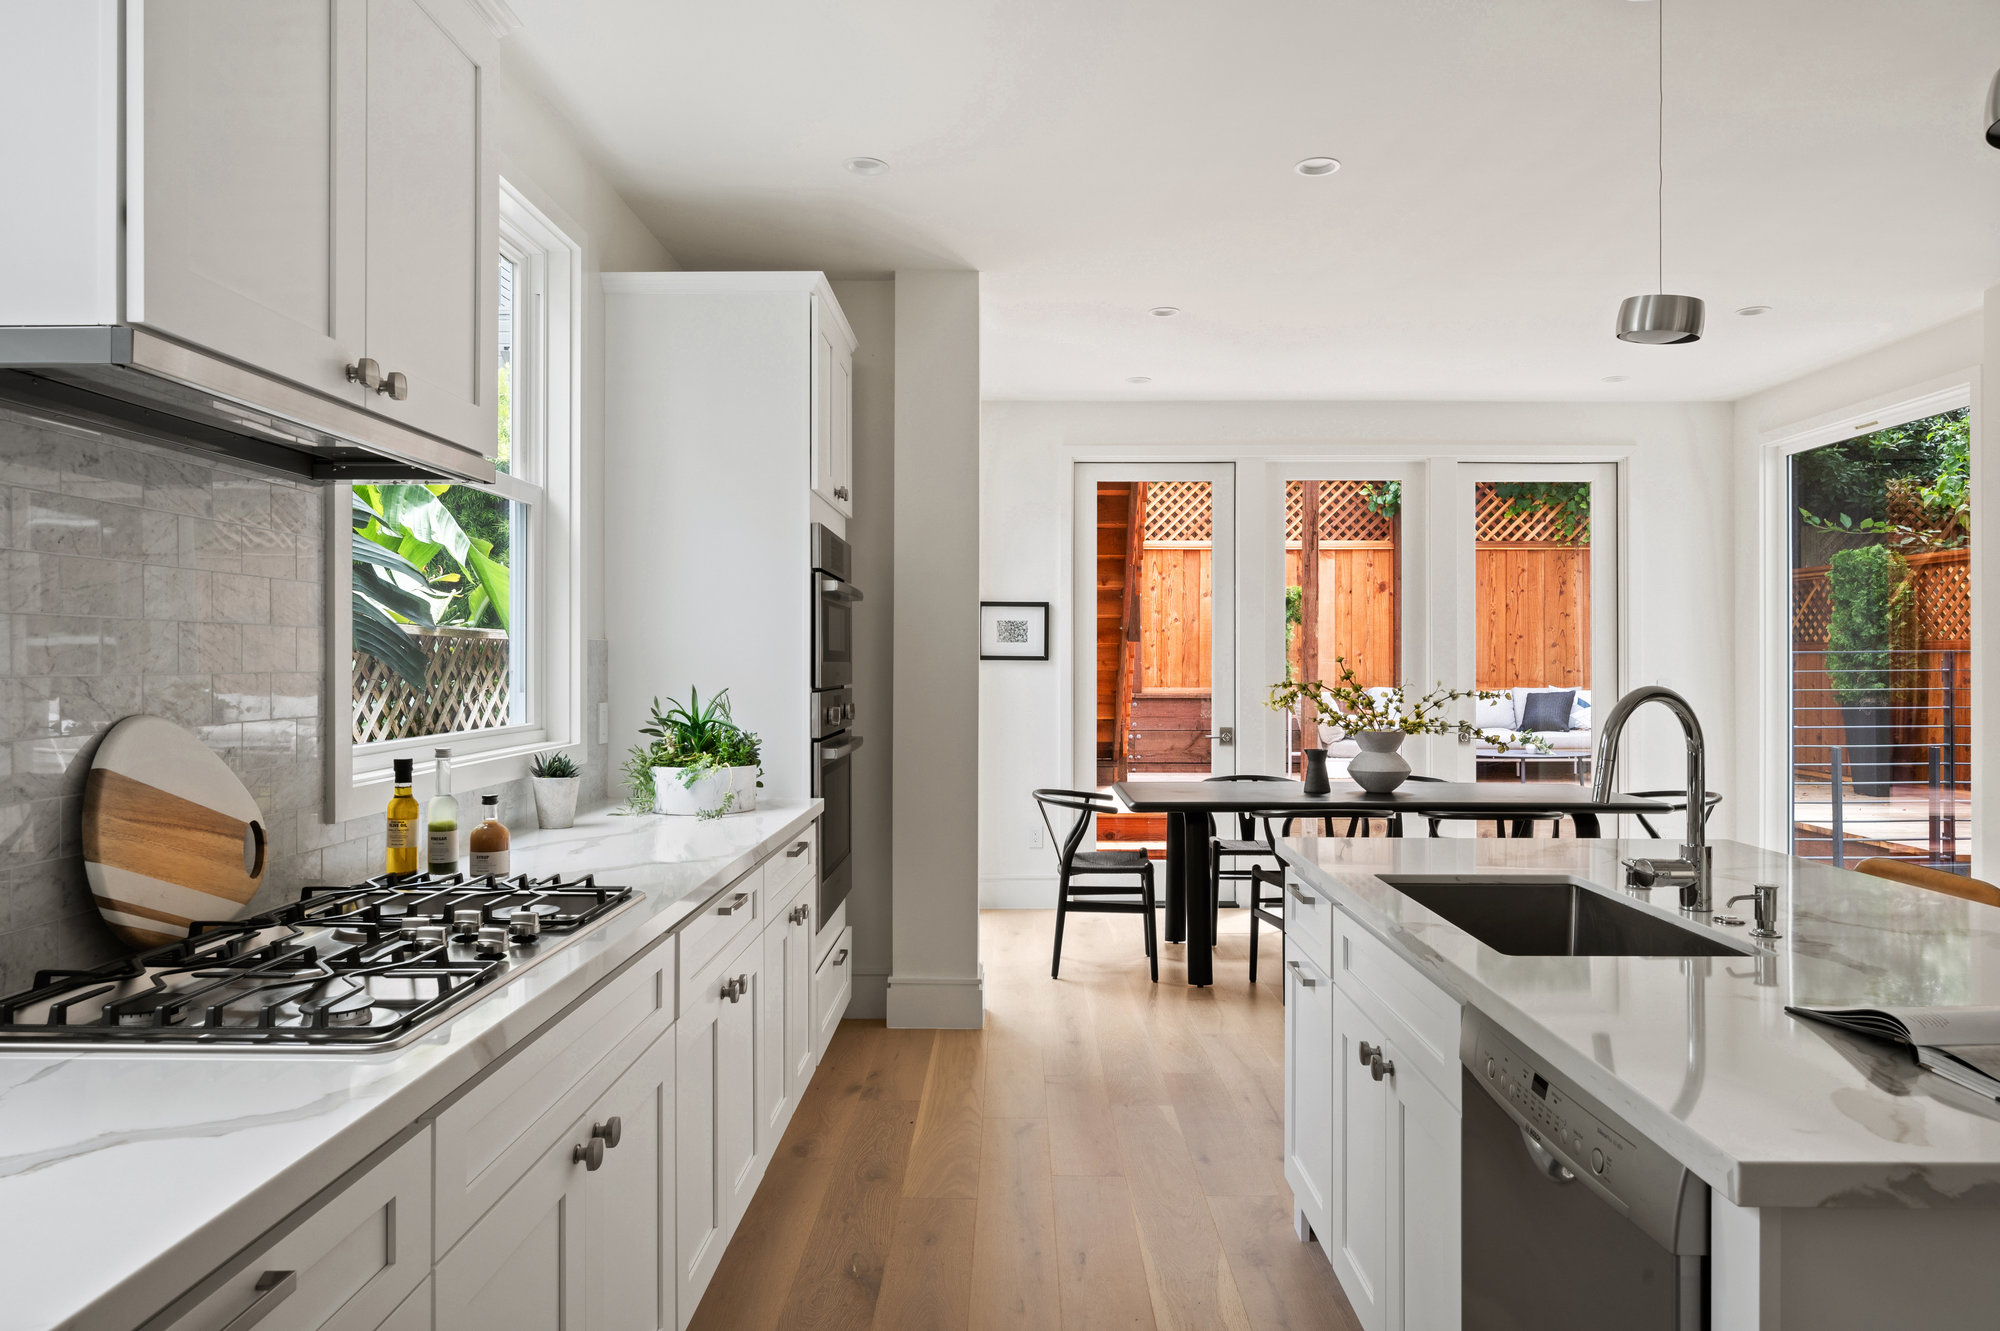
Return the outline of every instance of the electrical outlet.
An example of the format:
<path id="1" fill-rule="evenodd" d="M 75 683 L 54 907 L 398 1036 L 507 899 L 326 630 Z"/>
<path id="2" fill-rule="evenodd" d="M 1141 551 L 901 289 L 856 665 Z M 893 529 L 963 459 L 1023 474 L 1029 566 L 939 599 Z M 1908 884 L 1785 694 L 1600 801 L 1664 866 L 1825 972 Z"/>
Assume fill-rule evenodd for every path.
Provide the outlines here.
<path id="1" fill-rule="evenodd" d="M 1043 845 L 1043 829 L 1039 826 L 1031 826 L 1028 833 L 1027 844 L 1030 849 L 1040 849 Z"/>
<path id="2" fill-rule="evenodd" d="M 610 723 L 608 702 L 599 702 L 597 706 L 597 743 L 602 745 L 610 743 Z"/>

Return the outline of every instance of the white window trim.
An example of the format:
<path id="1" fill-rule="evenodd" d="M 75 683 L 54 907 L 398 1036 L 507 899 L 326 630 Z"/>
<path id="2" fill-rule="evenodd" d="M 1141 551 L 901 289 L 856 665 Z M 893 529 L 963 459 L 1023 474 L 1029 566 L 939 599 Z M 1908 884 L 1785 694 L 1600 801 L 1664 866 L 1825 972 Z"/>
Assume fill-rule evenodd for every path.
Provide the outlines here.
<path id="1" fill-rule="evenodd" d="M 539 575 L 525 593 L 520 630 L 529 682 L 528 722 L 476 732 L 354 745 L 348 711 L 352 648 L 350 485 L 327 487 L 327 619 L 325 672 L 330 703 L 325 751 L 327 822 L 341 822 L 378 813 L 390 795 L 394 757 L 417 757 L 416 796 L 425 800 L 432 792 L 431 749 L 452 747 L 455 784 L 462 790 L 488 787 L 527 776 L 533 756 L 556 748 L 584 761 L 586 679 L 583 572 L 578 513 L 583 496 L 582 371 L 583 253 L 580 245 L 503 179 L 499 211 L 501 238 L 535 265 L 541 307 L 527 317 L 516 307 L 516 354 L 545 355 L 544 391 L 531 401 L 534 466 L 541 470 L 539 493 L 503 474 L 494 486 L 501 494 L 535 500 L 527 538 Z"/>
<path id="2" fill-rule="evenodd" d="M 1762 448 L 1759 570 L 1756 595 L 1756 628 L 1762 666 L 1757 714 L 1762 718 L 1753 790 L 1757 805 L 1754 832 L 1760 845 L 1782 849 L 1791 846 L 1792 735 L 1791 654 L 1791 543 L 1792 501 L 1788 465 L 1792 455 L 1961 408 L 1973 408 L 1973 470 L 1975 486 L 1979 479 L 1979 413 L 1974 387 L 1979 370 L 1968 367 L 1926 387 L 1883 395 L 1876 404 L 1842 410 L 1836 419 L 1779 428 Z M 1981 700 L 1988 669 L 1975 641 L 1972 695 L 1973 873 L 1979 874 L 1988 861 L 1988 838 L 1994 835 L 1978 801 L 1987 779 Z M 1979 621 L 1982 579 L 1975 528 L 1973 579 L 1973 616 Z M 1977 522 L 1981 496 L 1975 488 L 1973 502 Z"/>

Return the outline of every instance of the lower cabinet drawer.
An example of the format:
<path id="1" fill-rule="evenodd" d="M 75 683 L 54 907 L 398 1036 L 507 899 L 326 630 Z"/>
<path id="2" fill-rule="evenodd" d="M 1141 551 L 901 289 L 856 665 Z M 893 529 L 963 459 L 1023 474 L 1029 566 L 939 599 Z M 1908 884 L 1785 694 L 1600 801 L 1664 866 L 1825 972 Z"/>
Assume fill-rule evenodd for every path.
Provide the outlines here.
<path id="1" fill-rule="evenodd" d="M 164 1325 L 167 1331 L 217 1331 L 254 1326 L 264 1331 L 378 1331 L 415 1293 L 430 1269 L 432 1134 L 427 1128 L 290 1229 L 185 1315 Z M 422 1320 L 392 1322 L 397 1328 L 429 1326 L 429 1300 L 420 1300 Z"/>
<path id="2" fill-rule="evenodd" d="M 642 956 L 635 964 L 603 986 L 553 1028 L 541 1034 L 437 1117 L 437 1200 L 436 1253 L 442 1257 L 559 1138 L 579 1113 L 609 1087 L 616 1077 L 673 1022 L 676 986 L 675 949 L 668 940 Z"/>
<path id="3" fill-rule="evenodd" d="M 848 1006 L 852 990 L 852 928 L 845 928 L 815 972 L 812 990 L 816 1055 L 823 1055 Z"/>
<path id="4" fill-rule="evenodd" d="M 790 895 L 803 879 L 816 876 L 818 857 L 816 850 L 816 823 L 763 863 L 766 900 L 776 900 Z"/>
<path id="5" fill-rule="evenodd" d="M 1348 919 L 1340 922 L 1333 978 L 1337 987 L 1381 1022 L 1389 1039 L 1399 1047 L 1403 1060 L 1420 1071 L 1456 1105 L 1459 1085 L 1459 1046 L 1461 1011 L 1458 1001 L 1373 934 Z"/>
<path id="6" fill-rule="evenodd" d="M 1287 947 L 1305 954 L 1322 970 L 1330 973 L 1333 967 L 1336 908 L 1332 901 L 1287 873 L 1285 887 L 1285 939 Z"/>
<path id="7" fill-rule="evenodd" d="M 760 931 L 765 868 L 761 865 L 733 884 L 711 904 L 683 926 L 679 933 L 679 964 L 683 985 L 681 1004 L 683 1008 L 690 999 L 684 988 L 701 971 L 723 954 L 734 952 L 742 939 Z"/>

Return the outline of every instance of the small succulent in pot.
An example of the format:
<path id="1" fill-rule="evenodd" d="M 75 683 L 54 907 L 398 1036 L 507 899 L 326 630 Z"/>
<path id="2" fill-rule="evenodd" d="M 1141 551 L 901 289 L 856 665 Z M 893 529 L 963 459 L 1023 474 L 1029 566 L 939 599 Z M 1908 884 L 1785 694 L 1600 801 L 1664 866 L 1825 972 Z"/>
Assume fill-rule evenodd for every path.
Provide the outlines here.
<path id="1" fill-rule="evenodd" d="M 580 768 L 569 755 L 558 749 L 537 755 L 531 762 L 530 773 L 540 827 L 547 829 L 560 829 L 572 827 L 580 785 Z"/>

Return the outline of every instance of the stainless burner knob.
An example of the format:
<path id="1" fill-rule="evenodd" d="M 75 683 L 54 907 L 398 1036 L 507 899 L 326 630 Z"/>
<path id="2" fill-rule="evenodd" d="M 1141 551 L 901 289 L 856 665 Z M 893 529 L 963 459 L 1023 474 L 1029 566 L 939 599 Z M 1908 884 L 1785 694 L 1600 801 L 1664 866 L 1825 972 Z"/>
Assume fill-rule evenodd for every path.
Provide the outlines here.
<path id="1" fill-rule="evenodd" d="M 507 929 L 503 926 L 493 925 L 479 929 L 476 956 L 493 958 L 506 957 L 509 945 L 509 937 Z"/>
<path id="2" fill-rule="evenodd" d="M 408 927 L 404 931 L 405 936 L 419 944 L 428 945 L 444 945 L 447 941 L 447 931 L 441 926 Z"/>
<path id="3" fill-rule="evenodd" d="M 484 923 L 484 913 L 478 908 L 454 910 L 453 915 L 453 933 L 460 935 L 473 935 L 479 933 Z"/>
<path id="4" fill-rule="evenodd" d="M 508 929 L 516 940 L 523 943 L 531 943 L 536 941 L 541 931 L 541 916 L 531 909 L 521 908 L 516 910 L 509 916 Z"/>

